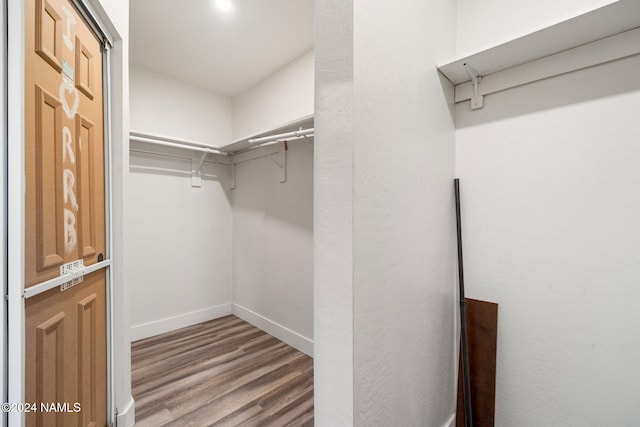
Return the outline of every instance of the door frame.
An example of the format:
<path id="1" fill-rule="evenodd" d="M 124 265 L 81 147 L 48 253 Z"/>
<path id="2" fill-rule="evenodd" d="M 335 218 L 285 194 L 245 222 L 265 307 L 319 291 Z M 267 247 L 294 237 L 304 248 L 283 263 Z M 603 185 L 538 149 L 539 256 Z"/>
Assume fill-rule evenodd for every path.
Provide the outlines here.
<path id="1" fill-rule="evenodd" d="M 6 129 L 2 128 L 2 137 L 6 139 L 7 154 L 0 153 L 3 190 L 7 216 L 2 218 L 6 233 L 2 251 L 3 267 L 6 259 L 6 269 L 0 270 L 6 276 L 7 316 L 3 316 L 2 335 L 2 365 L 0 376 L 7 388 L 1 392 L 2 402 L 18 403 L 25 402 L 25 300 L 24 292 L 25 252 L 25 198 L 24 111 L 25 69 L 24 36 L 25 27 L 24 0 L 4 0 L 3 30 L 2 41 L 6 56 L 3 84 L 6 82 L 6 91 L 3 95 L 3 105 L 0 110 L 5 118 Z M 92 7 L 91 2 L 97 0 L 69 0 L 86 20 L 89 26 L 103 42 L 104 147 L 105 151 L 105 218 L 106 260 L 113 260 L 112 171 L 112 114 L 111 59 L 112 35 Z M 113 289 L 113 264 L 105 266 L 106 271 L 107 379 L 107 421 L 110 426 L 114 423 L 116 416 L 114 378 Z M 25 422 L 24 413 L 10 412 L 0 417 L 0 426 L 10 425 L 23 426 Z M 4 39 L 6 33 L 9 40 Z M 4 306 L 0 310 L 3 314 Z"/>

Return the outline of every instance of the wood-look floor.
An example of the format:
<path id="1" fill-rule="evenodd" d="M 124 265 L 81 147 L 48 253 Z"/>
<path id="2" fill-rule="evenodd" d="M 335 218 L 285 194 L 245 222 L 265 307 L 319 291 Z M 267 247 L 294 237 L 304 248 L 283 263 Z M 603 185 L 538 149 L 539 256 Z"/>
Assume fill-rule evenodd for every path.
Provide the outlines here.
<path id="1" fill-rule="evenodd" d="M 132 383 L 137 427 L 180 426 L 313 426 L 313 359 L 253 326 L 234 316 L 228 316 L 132 343 Z"/>

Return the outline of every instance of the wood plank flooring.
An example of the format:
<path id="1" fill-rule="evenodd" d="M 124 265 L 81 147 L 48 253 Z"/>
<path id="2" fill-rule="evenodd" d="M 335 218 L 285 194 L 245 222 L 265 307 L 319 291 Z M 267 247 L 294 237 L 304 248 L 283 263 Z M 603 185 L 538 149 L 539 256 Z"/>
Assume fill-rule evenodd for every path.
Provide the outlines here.
<path id="1" fill-rule="evenodd" d="M 136 402 L 136 427 L 178 426 L 183 427 L 210 426 L 298 426 L 303 427 L 313 426 L 313 359 L 253 326 L 234 316 L 221 318 L 132 343 L 132 381 L 133 395 Z"/>

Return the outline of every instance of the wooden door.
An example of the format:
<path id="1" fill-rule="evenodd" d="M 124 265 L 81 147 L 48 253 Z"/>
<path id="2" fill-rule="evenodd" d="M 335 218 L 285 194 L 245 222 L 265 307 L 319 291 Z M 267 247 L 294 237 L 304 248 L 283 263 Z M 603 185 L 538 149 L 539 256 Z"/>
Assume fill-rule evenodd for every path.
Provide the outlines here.
<path id="1" fill-rule="evenodd" d="M 68 0 L 25 0 L 25 180 L 25 287 L 34 286 L 61 275 L 61 265 L 80 260 L 87 266 L 103 260 L 105 256 L 105 200 L 102 59 L 101 44 Z M 57 287 L 27 299 L 25 303 L 26 316 L 25 331 L 25 401 L 38 404 L 37 411 L 26 414 L 27 426 L 105 426 L 107 418 L 106 271 L 102 269 L 85 276 L 83 282 L 64 291 Z"/>

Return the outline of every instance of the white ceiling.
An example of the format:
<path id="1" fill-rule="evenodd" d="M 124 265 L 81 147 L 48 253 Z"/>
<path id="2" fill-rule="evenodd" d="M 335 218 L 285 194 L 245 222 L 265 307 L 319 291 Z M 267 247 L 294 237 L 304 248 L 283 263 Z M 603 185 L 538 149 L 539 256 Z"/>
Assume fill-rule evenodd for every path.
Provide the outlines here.
<path id="1" fill-rule="evenodd" d="M 228 95 L 238 94 L 309 50 L 313 47 L 314 0 L 232 0 L 234 9 L 225 12 L 217 8 L 214 0 L 130 0 L 130 61 L 139 66 Z"/>

